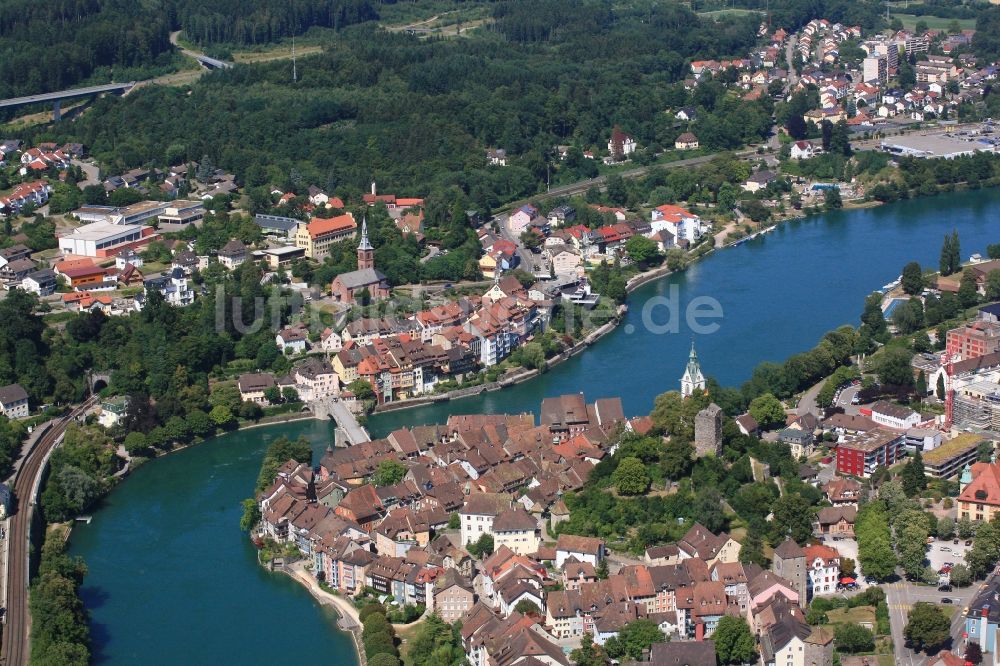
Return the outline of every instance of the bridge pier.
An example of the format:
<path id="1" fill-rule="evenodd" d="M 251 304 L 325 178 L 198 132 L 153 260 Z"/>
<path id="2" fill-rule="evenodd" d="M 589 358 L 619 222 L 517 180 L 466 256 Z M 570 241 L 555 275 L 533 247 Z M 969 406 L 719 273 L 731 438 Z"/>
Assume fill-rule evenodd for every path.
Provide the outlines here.
<path id="1" fill-rule="evenodd" d="M 61 119 L 61 100 L 56 100 L 53 104 L 53 122 L 59 122 Z"/>

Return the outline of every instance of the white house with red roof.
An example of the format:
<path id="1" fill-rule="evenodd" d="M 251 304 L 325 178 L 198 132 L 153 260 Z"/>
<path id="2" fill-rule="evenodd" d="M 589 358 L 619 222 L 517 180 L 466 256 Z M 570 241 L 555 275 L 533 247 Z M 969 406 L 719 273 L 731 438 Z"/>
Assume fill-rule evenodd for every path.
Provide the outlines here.
<path id="1" fill-rule="evenodd" d="M 655 235 L 661 231 L 666 230 L 676 239 L 685 239 L 691 243 L 696 242 L 706 230 L 707 226 L 698 216 L 683 208 L 669 204 L 665 204 L 655 208 L 651 214 L 651 230 L 649 235 Z"/>
<path id="2" fill-rule="evenodd" d="M 820 544 L 815 544 L 804 547 L 808 580 L 808 588 L 810 597 L 820 595 L 832 594 L 836 592 L 840 571 L 840 553 L 834 548 Z"/>
<path id="3" fill-rule="evenodd" d="M 608 144 L 608 149 L 611 159 L 617 161 L 623 160 L 633 153 L 637 148 L 637 143 L 632 136 L 624 132 L 616 125 L 612 131 Z"/>
<path id="4" fill-rule="evenodd" d="M 30 183 L 24 183 L 17 185 L 10 194 L 4 197 L 0 197 L 0 214 L 9 215 L 18 212 L 24 205 L 33 204 L 37 206 L 43 205 L 48 199 L 53 189 L 47 182 L 40 180 Z"/>
<path id="5" fill-rule="evenodd" d="M 820 153 L 822 150 L 817 149 L 813 144 L 807 141 L 796 141 L 791 147 L 790 158 L 798 160 L 805 159 L 809 159 Z"/>

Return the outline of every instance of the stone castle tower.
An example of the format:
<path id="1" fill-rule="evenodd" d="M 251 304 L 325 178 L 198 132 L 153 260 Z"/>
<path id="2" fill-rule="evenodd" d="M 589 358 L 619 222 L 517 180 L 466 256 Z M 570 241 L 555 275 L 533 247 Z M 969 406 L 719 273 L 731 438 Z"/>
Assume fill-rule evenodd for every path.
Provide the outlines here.
<path id="1" fill-rule="evenodd" d="M 688 363 L 684 373 L 680 381 L 681 385 L 681 395 L 685 398 L 691 395 L 695 389 L 704 391 L 706 387 L 705 377 L 702 373 L 693 341 L 692 342 Z"/>
<path id="2" fill-rule="evenodd" d="M 722 446 L 722 409 L 712 402 L 708 407 L 698 412 L 695 418 L 695 452 L 697 457 L 702 457 L 708 455 L 720 455 Z"/>
<path id="3" fill-rule="evenodd" d="M 804 608 L 808 600 L 806 561 L 806 555 L 803 549 L 794 541 L 788 538 L 774 550 L 771 568 L 774 573 L 792 583 L 799 595 L 799 605 Z"/>
<path id="4" fill-rule="evenodd" d="M 366 219 L 363 220 L 361 240 L 357 250 L 358 270 L 370 269 L 374 268 L 374 250 L 368 238 Z"/>

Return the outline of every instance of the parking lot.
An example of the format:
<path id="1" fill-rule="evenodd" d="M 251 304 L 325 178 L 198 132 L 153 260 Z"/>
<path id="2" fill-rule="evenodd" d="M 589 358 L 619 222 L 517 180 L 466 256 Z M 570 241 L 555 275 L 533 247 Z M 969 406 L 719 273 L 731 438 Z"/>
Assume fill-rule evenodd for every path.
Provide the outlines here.
<path id="1" fill-rule="evenodd" d="M 954 544 L 954 540 L 937 540 L 929 546 L 927 554 L 930 565 L 936 572 L 947 563 L 960 564 L 965 564 L 965 553 L 971 546 L 965 546 L 966 540 L 958 540 L 958 544 Z"/>

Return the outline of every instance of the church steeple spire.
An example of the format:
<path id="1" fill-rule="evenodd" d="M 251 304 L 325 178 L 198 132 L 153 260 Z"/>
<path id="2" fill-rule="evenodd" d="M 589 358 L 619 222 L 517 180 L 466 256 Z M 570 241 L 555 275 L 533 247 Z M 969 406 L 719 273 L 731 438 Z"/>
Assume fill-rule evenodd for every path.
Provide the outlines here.
<path id="1" fill-rule="evenodd" d="M 681 379 L 681 391 L 682 397 L 687 397 L 691 395 L 695 389 L 704 391 L 706 387 L 705 378 L 701 370 L 693 340 L 692 340 L 689 358 L 685 371 Z"/>
<path id="2" fill-rule="evenodd" d="M 367 223 L 366 216 L 363 220 L 361 236 L 361 240 L 358 249 L 361 250 L 374 250 L 369 241 L 367 229 Z"/>
<path id="3" fill-rule="evenodd" d="M 362 270 L 374 268 L 374 249 L 369 240 L 368 235 L 366 218 L 363 219 L 361 238 L 357 251 L 358 270 Z"/>

